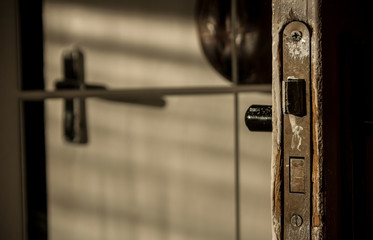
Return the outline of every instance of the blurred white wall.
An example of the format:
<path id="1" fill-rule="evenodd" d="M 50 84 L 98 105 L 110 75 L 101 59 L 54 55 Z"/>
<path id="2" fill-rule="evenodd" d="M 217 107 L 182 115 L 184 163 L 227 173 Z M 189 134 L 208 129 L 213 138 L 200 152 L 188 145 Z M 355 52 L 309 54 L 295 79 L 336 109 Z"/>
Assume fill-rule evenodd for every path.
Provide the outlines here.
<path id="1" fill-rule="evenodd" d="M 233 95 L 209 95 L 205 96 L 175 96 L 166 98 L 167 104 L 165 108 L 157 108 L 113 102 L 91 98 L 87 100 L 89 143 L 85 145 L 74 145 L 63 140 L 63 100 L 46 100 L 47 171 L 48 191 L 48 212 L 49 236 L 51 240 L 111 239 L 148 240 L 222 240 L 235 238 L 234 130 Z M 90 83 L 100 83 L 112 88 L 169 86 L 226 86 L 230 85 L 206 61 L 199 46 L 193 15 L 195 1 L 146 0 L 132 1 L 58 1 L 46 0 L 44 7 L 45 47 L 45 72 L 47 89 L 54 89 L 54 82 L 62 76 L 61 53 L 67 48 L 77 44 L 84 51 L 86 60 L 86 81 Z M 271 104 L 270 94 L 248 93 L 240 95 L 240 157 L 241 223 L 242 239 L 270 239 L 270 167 L 271 137 L 269 133 L 250 133 L 243 125 L 243 114 L 250 104 Z"/>
<path id="2" fill-rule="evenodd" d="M 195 25 L 194 13 L 195 1 L 181 1 L 175 12 L 158 12 L 160 6 L 169 4 L 169 0 L 157 1 L 157 9 L 153 9 L 151 0 L 140 0 L 136 6 L 132 6 L 131 1 L 106 1 L 98 6 L 95 3 L 104 1 L 56 1 L 46 0 L 44 6 L 45 64 L 46 88 L 50 90 L 54 88 L 53 80 L 61 77 L 61 63 L 62 51 L 73 46 L 80 46 L 85 53 L 86 63 L 86 79 L 88 83 L 101 83 L 112 88 L 144 87 L 161 86 L 228 86 L 228 82 L 216 72 L 211 69 L 200 48 Z"/>

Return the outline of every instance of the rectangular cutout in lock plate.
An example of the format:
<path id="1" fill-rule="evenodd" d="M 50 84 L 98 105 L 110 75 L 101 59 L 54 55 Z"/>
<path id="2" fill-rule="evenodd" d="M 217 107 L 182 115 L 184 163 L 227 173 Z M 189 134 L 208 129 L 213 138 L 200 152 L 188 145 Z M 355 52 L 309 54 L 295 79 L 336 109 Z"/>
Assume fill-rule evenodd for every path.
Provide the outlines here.
<path id="1" fill-rule="evenodd" d="M 282 98 L 283 114 L 283 157 L 284 189 L 283 226 L 284 240 L 292 240 L 294 239 L 311 240 L 311 201 L 312 197 L 311 192 L 311 176 L 312 144 L 311 134 L 312 112 L 311 104 L 310 55 L 310 33 L 306 25 L 301 22 L 295 21 L 286 25 L 283 32 L 282 41 Z M 294 215 L 298 220 L 294 222 Z"/>
<path id="2" fill-rule="evenodd" d="M 290 192 L 293 193 L 305 193 L 305 165 L 304 158 L 296 158 L 290 157 Z"/>
<path id="3" fill-rule="evenodd" d="M 298 116 L 302 116 L 306 115 L 305 96 L 305 80 L 303 79 L 288 79 L 288 80 L 284 82 L 284 97 L 285 97 L 284 101 L 285 107 L 284 105 L 285 113 L 288 114 L 292 114 Z"/>

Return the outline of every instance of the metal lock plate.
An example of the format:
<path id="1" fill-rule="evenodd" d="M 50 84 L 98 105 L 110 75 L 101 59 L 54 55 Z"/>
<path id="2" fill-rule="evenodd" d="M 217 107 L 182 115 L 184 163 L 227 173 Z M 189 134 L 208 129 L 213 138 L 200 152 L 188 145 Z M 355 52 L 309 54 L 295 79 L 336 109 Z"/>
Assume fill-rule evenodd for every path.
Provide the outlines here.
<path id="1" fill-rule="evenodd" d="M 311 219 L 310 212 L 311 202 L 311 124 L 310 69 L 310 34 L 306 24 L 296 21 L 288 24 L 284 29 L 282 38 L 283 44 L 282 54 L 283 64 L 282 78 L 283 124 L 283 142 L 284 174 L 284 239 L 300 239 L 305 240 L 310 239 Z"/>

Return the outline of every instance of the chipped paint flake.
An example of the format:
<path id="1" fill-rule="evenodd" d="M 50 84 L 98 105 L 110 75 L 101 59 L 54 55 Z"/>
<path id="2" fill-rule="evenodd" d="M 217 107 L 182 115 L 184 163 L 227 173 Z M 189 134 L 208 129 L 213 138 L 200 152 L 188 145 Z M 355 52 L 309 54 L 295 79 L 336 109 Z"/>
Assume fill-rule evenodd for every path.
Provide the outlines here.
<path id="1" fill-rule="evenodd" d="M 306 58 L 309 57 L 309 52 L 308 39 L 304 39 L 304 38 L 299 41 L 291 41 L 293 40 L 286 41 L 286 43 L 289 53 L 290 57 L 299 60 L 301 60 Z"/>
<path id="2" fill-rule="evenodd" d="M 299 152 L 300 151 L 302 150 L 300 148 L 302 143 L 302 139 L 301 132 L 303 131 L 303 127 L 298 125 L 296 122 L 296 118 L 294 116 L 290 115 L 289 118 L 293 135 L 292 137 L 291 148 L 294 149 L 296 148 Z"/>
<path id="3" fill-rule="evenodd" d="M 293 132 L 291 147 L 293 149 L 294 149 L 296 145 L 296 147 L 298 151 L 301 151 L 300 147 L 302 143 L 302 138 L 300 134 L 303 129 L 303 127 L 299 126 L 293 126 L 292 130 Z M 298 143 L 298 144 L 295 143 L 299 142 Z"/>

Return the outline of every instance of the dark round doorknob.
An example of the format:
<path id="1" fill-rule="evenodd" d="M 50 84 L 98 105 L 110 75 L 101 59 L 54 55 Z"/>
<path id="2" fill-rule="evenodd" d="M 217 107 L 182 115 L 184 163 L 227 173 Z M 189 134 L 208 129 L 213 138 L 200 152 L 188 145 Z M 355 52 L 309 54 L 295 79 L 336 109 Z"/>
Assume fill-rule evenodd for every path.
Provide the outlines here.
<path id="1" fill-rule="evenodd" d="M 270 0 L 236 0 L 237 10 L 235 20 L 235 32 L 232 28 L 232 19 L 231 0 L 197 0 L 195 14 L 196 18 L 197 30 L 202 51 L 206 58 L 213 68 L 228 80 L 232 82 L 232 72 L 233 42 L 235 49 L 235 58 L 237 62 L 238 70 L 238 84 L 270 83 L 272 78 L 272 40 L 271 36 L 272 12 L 272 5 Z"/>
<path id="2" fill-rule="evenodd" d="M 253 105 L 248 108 L 248 109 L 245 114 L 245 123 L 249 130 L 252 131 L 258 131 L 271 132 L 272 130 L 272 106 L 268 105 Z"/>

